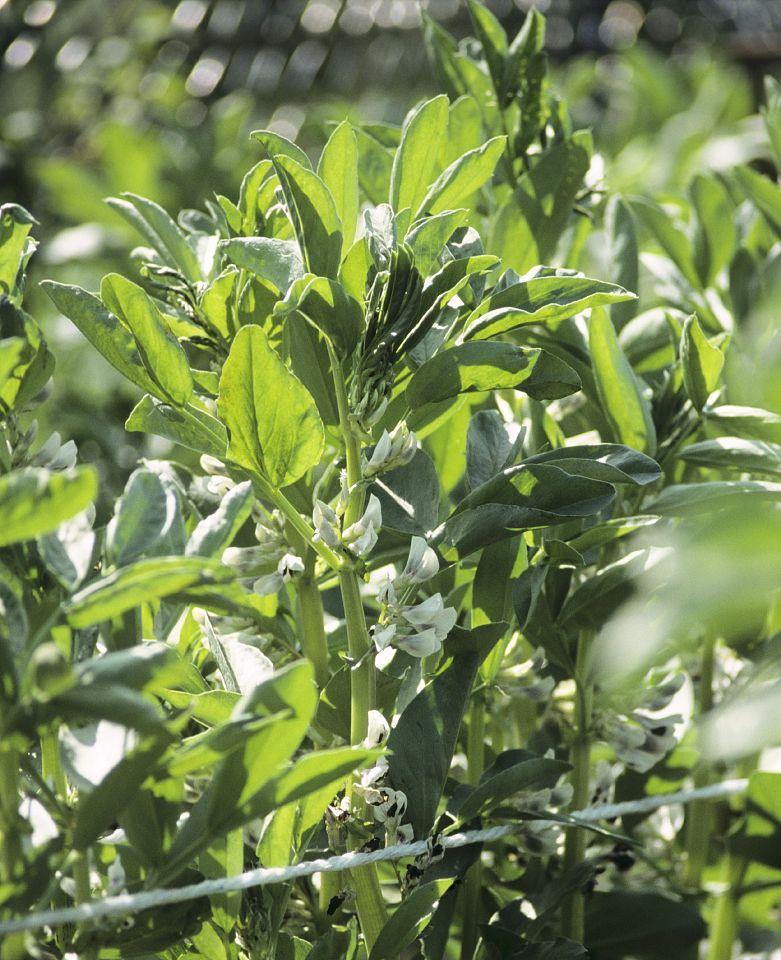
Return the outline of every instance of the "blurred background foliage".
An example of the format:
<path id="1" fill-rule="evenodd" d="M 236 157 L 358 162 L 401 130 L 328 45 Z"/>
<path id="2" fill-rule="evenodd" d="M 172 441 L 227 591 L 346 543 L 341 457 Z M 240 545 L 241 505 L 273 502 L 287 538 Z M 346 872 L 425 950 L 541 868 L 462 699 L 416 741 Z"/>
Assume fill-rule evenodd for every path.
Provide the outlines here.
<path id="1" fill-rule="evenodd" d="M 322 145 L 329 121 L 340 119 L 398 122 L 412 103 L 437 88 L 422 41 L 420 4 L 411 0 L 0 0 L 0 196 L 27 206 L 41 224 L 36 235 L 46 238 L 34 263 L 31 286 L 43 276 L 69 279 L 94 290 L 102 274 L 125 263 L 136 238 L 103 198 L 126 189 L 154 199 L 170 210 L 200 205 L 215 192 L 235 196 L 243 173 L 260 154 L 246 134 L 263 125 L 309 146 Z M 546 51 L 554 67 L 554 85 L 569 107 L 575 127 L 591 127 L 600 159 L 595 175 L 611 190 L 660 197 L 681 195 L 695 171 L 724 169 L 765 155 L 764 138 L 756 111 L 762 79 L 781 56 L 781 3 L 776 0 L 540 0 L 535 4 L 547 19 Z M 84 459 L 98 463 L 110 489 L 116 491 L 140 452 L 121 426 L 134 398 L 96 353 L 85 349 L 75 330 L 52 315 L 49 303 L 32 291 L 31 304 L 43 323 L 58 360 L 53 409 L 60 432 L 76 440 Z M 426 11 L 457 37 L 468 35 L 471 25 L 464 0 L 428 0 Z M 529 0 L 495 0 L 488 5 L 513 34 L 529 9 Z"/>

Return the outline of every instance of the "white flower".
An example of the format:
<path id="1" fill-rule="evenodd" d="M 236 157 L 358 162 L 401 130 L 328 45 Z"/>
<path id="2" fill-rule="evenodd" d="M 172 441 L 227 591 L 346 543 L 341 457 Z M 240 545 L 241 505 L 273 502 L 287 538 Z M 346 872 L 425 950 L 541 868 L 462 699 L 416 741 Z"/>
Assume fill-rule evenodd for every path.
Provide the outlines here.
<path id="1" fill-rule="evenodd" d="M 390 823 L 398 824 L 403 818 L 407 808 L 407 797 L 403 791 L 396 791 L 390 788 L 383 788 L 373 792 L 371 798 L 366 797 L 366 802 L 372 807 L 375 820 L 380 823 Z"/>
<path id="2" fill-rule="evenodd" d="M 296 576 L 304 572 L 305 566 L 303 560 L 295 554 L 287 553 L 279 560 L 276 572 L 270 574 L 260 578 L 254 582 L 253 589 L 256 594 L 263 596 L 275 593 Z"/>
<path id="3" fill-rule="evenodd" d="M 205 473 L 209 475 L 226 475 L 226 468 L 224 462 L 208 454 L 202 454 L 200 458 L 200 464 Z"/>
<path id="4" fill-rule="evenodd" d="M 395 842 L 399 844 L 409 843 L 413 841 L 414 837 L 414 827 L 410 824 L 404 824 L 396 827 L 396 833 Z"/>
<path id="5" fill-rule="evenodd" d="M 457 615 L 455 609 L 445 607 L 441 594 L 437 593 L 418 604 L 403 608 L 401 615 L 407 622 L 416 627 L 432 628 L 435 632 L 438 639 L 442 642 L 456 623 Z"/>
<path id="6" fill-rule="evenodd" d="M 390 434 L 384 430 L 369 459 L 363 458 L 363 476 L 368 479 L 387 471 L 405 465 L 411 461 L 417 451 L 417 440 L 414 433 L 409 432 L 406 423 L 402 421 L 393 430 Z"/>
<path id="7" fill-rule="evenodd" d="M 363 742 L 363 746 L 370 749 L 381 746 L 388 738 L 390 731 L 390 725 L 383 715 L 378 710 L 370 710 L 368 714 L 368 729 L 367 734 Z"/>
<path id="8" fill-rule="evenodd" d="M 329 505 L 318 499 L 315 503 L 313 511 L 313 522 L 316 532 L 314 537 L 332 548 L 337 547 L 339 543 L 339 522 L 337 514 Z"/>
<path id="9" fill-rule="evenodd" d="M 381 506 L 379 499 L 373 494 L 369 498 L 368 504 L 362 517 L 346 529 L 343 534 L 343 541 L 354 554 L 362 557 L 368 555 L 376 544 L 382 521 Z"/>
<path id="10" fill-rule="evenodd" d="M 391 644 L 396 634 L 396 625 L 392 623 L 381 627 L 377 626 L 372 631 L 372 637 L 376 648 L 378 652 L 383 650 Z"/>
<path id="11" fill-rule="evenodd" d="M 442 641 L 434 628 L 430 628 L 410 636 L 400 636 L 396 638 L 395 646 L 414 657 L 421 658 L 431 655 L 441 649 Z"/>
<path id="12" fill-rule="evenodd" d="M 428 545 L 423 537 L 412 536 L 408 558 L 400 578 L 404 582 L 418 584 L 430 579 L 439 572 L 439 562 L 435 551 Z"/>
<path id="13" fill-rule="evenodd" d="M 107 873 L 108 884 L 107 891 L 110 896 L 116 895 L 125 891 L 126 885 L 126 875 L 120 857 L 116 856 L 112 863 L 108 866 Z"/>
<path id="14" fill-rule="evenodd" d="M 380 756 L 374 766 L 362 772 L 360 779 L 360 786 L 365 789 L 376 786 L 379 783 L 387 776 L 389 765 L 387 758 L 384 756 Z"/>
<path id="15" fill-rule="evenodd" d="M 218 476 L 211 476 L 207 483 L 207 490 L 212 494 L 219 497 L 224 497 L 234 488 L 235 482 L 228 477 Z"/>

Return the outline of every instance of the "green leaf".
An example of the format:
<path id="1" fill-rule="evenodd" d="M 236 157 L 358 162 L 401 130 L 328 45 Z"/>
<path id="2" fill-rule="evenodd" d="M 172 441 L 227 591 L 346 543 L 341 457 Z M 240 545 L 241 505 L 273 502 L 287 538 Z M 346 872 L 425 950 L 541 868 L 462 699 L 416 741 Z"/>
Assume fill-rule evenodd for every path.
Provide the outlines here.
<path id="1" fill-rule="evenodd" d="M 438 806 L 449 770 L 462 718 L 467 705 L 472 685 L 481 661 L 500 636 L 494 625 L 486 625 L 466 634 L 466 642 L 461 645 L 451 636 L 445 644 L 444 656 L 454 658 L 408 705 L 388 738 L 389 780 L 395 789 L 404 791 L 408 800 L 408 816 L 417 838 L 426 836 L 434 824 Z"/>
<path id="2" fill-rule="evenodd" d="M 86 509 L 95 499 L 98 490 L 97 473 L 90 467 L 80 467 L 69 471 L 53 472 L 42 468 L 26 467 L 0 477 L 0 546 L 31 540 L 55 530 L 60 524 Z"/>
<path id="3" fill-rule="evenodd" d="M 441 145 L 447 134 L 449 100 L 444 94 L 429 100 L 425 101 L 407 114 L 402 128 L 400 144 L 395 154 L 391 176 L 389 202 L 394 211 L 399 213 L 405 209 L 414 212 L 418 210 L 436 173 Z"/>
<path id="4" fill-rule="evenodd" d="M 698 174 L 693 178 L 689 190 L 697 221 L 697 229 L 694 236 L 694 261 L 703 287 L 713 286 L 718 274 L 731 260 L 737 241 L 737 230 L 734 206 L 724 185 L 715 177 Z"/>
<path id="5" fill-rule="evenodd" d="M 688 395 L 697 410 L 702 410 L 711 394 L 717 387 L 725 359 L 723 353 L 708 341 L 695 315 L 691 315 L 685 322 L 681 336 L 680 353 L 684 384 Z"/>
<path id="6" fill-rule="evenodd" d="M 277 486 L 286 486 L 294 482 L 319 461 L 324 443 L 323 425 L 311 395 L 294 374 L 290 372 L 270 345 L 265 334 L 259 327 L 252 325 L 241 328 L 235 338 L 221 375 L 218 409 L 230 433 L 229 456 L 237 464 L 263 474 Z"/>
<path id="7" fill-rule="evenodd" d="M 677 516 L 709 512 L 716 509 L 739 506 L 743 498 L 751 497 L 761 501 L 775 502 L 781 499 L 781 483 L 747 480 L 745 481 L 719 481 L 685 484 L 674 484 L 666 488 L 655 501 L 645 506 L 649 511 L 663 515 Z"/>
<path id="8" fill-rule="evenodd" d="M 317 173 L 332 196 L 338 217 L 342 225 L 343 240 L 342 256 L 350 249 L 354 241 L 360 205 L 358 173 L 358 149 L 356 135 L 349 121 L 343 121 L 334 130 L 324 148 L 319 161 Z"/>
<path id="9" fill-rule="evenodd" d="M 559 358 L 538 348 L 522 348 L 509 343 L 472 341 L 444 350 L 427 361 L 413 374 L 406 389 L 407 404 L 414 409 L 426 403 L 434 403 L 464 393 L 504 389 L 519 390 L 537 399 L 554 399 L 570 395 L 580 389 L 580 381 L 576 373 Z"/>
<path id="10" fill-rule="evenodd" d="M 414 223 L 407 234 L 405 241 L 412 251 L 415 267 L 422 276 L 426 276 L 437 263 L 446 243 L 457 229 L 463 225 L 469 215 L 466 209 L 445 211 L 432 217 L 425 217 Z"/>
<path id="11" fill-rule="evenodd" d="M 129 479 L 122 496 L 116 502 L 113 516 L 106 528 L 105 552 L 108 562 L 116 566 L 122 566 L 143 555 L 157 555 L 176 552 L 170 548 L 172 535 L 184 539 L 184 525 L 176 493 L 170 485 L 164 483 L 159 475 L 149 470 L 141 468 L 136 470 Z"/>
<path id="12" fill-rule="evenodd" d="M 781 476 L 781 445 L 762 441 L 731 437 L 725 437 L 697 442 L 686 447 L 679 453 L 679 457 L 688 463 L 704 467 Z"/>
<path id="13" fill-rule="evenodd" d="M 346 292 L 339 282 L 323 277 L 314 277 L 308 275 L 292 283 L 283 301 L 274 306 L 274 318 L 282 318 L 294 311 L 298 311 L 331 341 L 338 355 L 344 358 L 353 352 L 363 331 L 363 311 L 360 303 Z"/>
<path id="14" fill-rule="evenodd" d="M 557 324 L 590 308 L 635 299 L 635 295 L 614 284 L 579 276 L 556 276 L 544 275 L 516 282 L 492 294 L 480 303 L 468 317 L 463 339 L 487 339 L 512 330 L 529 323 Z"/>
<path id="15" fill-rule="evenodd" d="M 433 215 L 442 211 L 455 209 L 467 198 L 492 178 L 497 163 L 504 149 L 506 138 L 501 136 L 490 139 L 482 146 L 470 151 L 452 163 L 437 179 L 430 187 L 415 213 L 416 216 L 427 214 Z"/>
<path id="16" fill-rule="evenodd" d="M 257 130 L 250 134 L 251 138 L 261 143 L 270 157 L 283 156 L 290 157 L 306 168 L 311 169 L 311 164 L 306 153 L 294 143 L 280 134 L 267 130 Z"/>
<path id="17" fill-rule="evenodd" d="M 246 481 L 235 486 L 223 497 L 217 510 L 209 516 L 200 521 L 191 534 L 185 550 L 186 555 L 209 556 L 221 556 L 222 552 L 231 544 L 241 528 L 250 516 L 253 502 L 251 481 Z"/>
<path id="18" fill-rule="evenodd" d="M 122 193 L 119 198 L 111 198 L 106 202 L 138 231 L 169 265 L 181 272 L 182 276 L 192 285 L 202 282 L 203 278 L 196 254 L 189 245 L 182 231 L 163 208 L 152 201 L 131 193 Z"/>
<path id="19" fill-rule="evenodd" d="M 453 879 L 440 879 L 424 883 L 417 887 L 404 899 L 381 929 L 371 949 L 368 960 L 390 960 L 398 956 L 420 936 L 429 921 L 439 899 L 453 883 Z"/>
<path id="20" fill-rule="evenodd" d="M 765 771 L 755 771 L 750 775 L 746 799 L 746 819 L 737 836 L 731 837 L 730 846 L 738 856 L 743 857 L 752 862 L 763 864 L 776 870 L 781 870 L 781 806 L 779 802 L 781 781 L 781 773 Z"/>
<path id="21" fill-rule="evenodd" d="M 512 466 L 473 491 L 461 501 L 448 519 L 430 535 L 432 540 L 449 558 L 452 554 L 463 557 L 489 544 L 513 535 L 522 530 L 538 528 L 596 515 L 609 506 L 615 495 L 614 486 L 602 481 L 569 474 L 553 464 L 537 464 Z"/>
<path id="22" fill-rule="evenodd" d="M 48 294 L 59 311 L 71 320 L 80 331 L 109 363 L 130 381 L 149 393 L 159 397 L 160 388 L 146 370 L 133 336 L 120 320 L 106 309 L 97 297 L 79 287 L 44 280 L 40 285 Z M 162 400 L 169 399 L 163 395 Z"/>
<path id="23" fill-rule="evenodd" d="M 492 809 L 509 798 L 523 791 L 532 792 L 555 786 L 561 776 L 571 768 L 568 763 L 546 757 L 533 757 L 522 751 L 510 751 L 500 756 L 495 764 L 487 770 L 481 781 L 465 798 L 456 810 L 460 822 L 466 822 Z"/>
<path id="24" fill-rule="evenodd" d="M 534 163 L 532 169 L 520 177 L 512 200 L 500 207 L 491 231 L 490 248 L 502 257 L 504 265 L 523 273 L 540 264 L 549 262 L 556 254 L 556 248 L 565 230 L 571 221 L 573 208 L 590 165 L 592 149 L 591 134 L 580 130 L 569 139 L 549 147 Z"/>
<path id="25" fill-rule="evenodd" d="M 746 166 L 741 166 L 734 169 L 734 175 L 742 189 L 763 215 L 777 234 L 781 234 L 781 188 L 764 175 Z"/>
<path id="26" fill-rule="evenodd" d="M 14 293 L 30 229 L 36 222 L 30 213 L 18 204 L 8 203 L 0 205 L 0 292 L 10 296 Z"/>
<path id="27" fill-rule="evenodd" d="M 312 668 L 308 661 L 300 660 L 280 670 L 237 703 L 231 718 L 240 722 L 243 718 L 274 721 L 262 725 L 236 749 L 224 757 L 215 770 L 209 784 L 177 832 L 165 863 L 155 881 L 166 884 L 184 870 L 197 853 L 208 847 L 213 839 L 255 817 L 271 812 L 274 806 L 262 812 L 252 805 L 259 792 L 270 782 L 286 772 L 285 763 L 297 750 L 314 715 L 317 699 Z M 279 803 L 297 799 L 294 791 L 280 788 L 274 800 Z"/>
<path id="28" fill-rule="evenodd" d="M 603 411 L 616 440 L 636 449 L 653 454 L 656 448 L 656 434 L 649 403 L 642 392 L 637 378 L 619 345 L 614 327 L 605 309 L 593 310 L 589 327 L 589 344 L 596 387 Z"/>
<path id="29" fill-rule="evenodd" d="M 340 265 L 343 239 L 342 226 L 333 198 L 324 182 L 312 171 L 290 157 L 276 155 L 274 162 L 289 208 L 291 217 L 307 271 L 318 275 L 336 279 Z"/>
<path id="30" fill-rule="evenodd" d="M 467 476 L 471 490 L 489 480 L 510 464 L 523 439 L 522 432 L 516 439 L 515 443 L 511 443 L 504 421 L 497 410 L 481 410 L 474 414 L 469 423 L 467 434 L 466 457 Z"/>
<path id="31" fill-rule="evenodd" d="M 610 266 L 612 281 L 629 291 L 637 291 L 639 287 L 639 252 L 634 220 L 629 207 L 619 196 L 614 195 L 609 198 L 605 208 L 605 229 L 608 248 L 607 262 Z M 611 306 L 610 314 L 616 328 L 619 333 L 637 312 L 637 301 L 628 300 Z"/>
<path id="32" fill-rule="evenodd" d="M 676 266 L 686 281 L 697 290 L 701 288 L 700 277 L 694 259 L 692 243 L 684 231 L 678 227 L 668 213 L 662 207 L 650 200 L 640 197 L 631 199 L 631 208 L 654 237 L 659 245 Z"/>
<path id="33" fill-rule="evenodd" d="M 265 237 L 239 237 L 221 241 L 220 248 L 234 265 L 272 283 L 283 295 L 292 283 L 304 275 L 304 266 L 298 244 L 292 241 Z"/>
<path id="34" fill-rule="evenodd" d="M 424 535 L 436 526 L 439 514 L 440 486 L 436 469 L 430 457 L 424 450 L 419 449 L 410 463 L 388 472 L 374 482 L 371 489 L 381 502 L 383 528 L 409 534 Z"/>
<path id="35" fill-rule="evenodd" d="M 359 150 L 359 158 L 358 173 L 361 189 L 366 195 L 370 202 L 376 205 L 386 202 L 390 188 L 390 180 L 394 156 L 392 152 L 369 131 L 361 128 L 356 128 L 355 132 Z"/>
<path id="36" fill-rule="evenodd" d="M 547 451 L 525 459 L 524 464 L 549 463 L 571 474 L 617 484 L 629 483 L 640 486 L 651 484 L 661 477 L 661 469 L 655 460 L 624 445 L 607 443 L 605 444 L 571 445 Z"/>
<path id="37" fill-rule="evenodd" d="M 233 318 L 232 303 L 235 293 L 236 283 L 239 277 L 239 272 L 234 265 L 230 265 L 211 282 L 202 294 L 200 301 L 200 310 L 208 322 L 225 340 L 229 340 L 233 333 Z"/>
<path id="38" fill-rule="evenodd" d="M 630 956 L 650 960 L 681 960 L 690 955 L 691 948 L 705 936 L 706 929 L 697 909 L 683 902 L 671 899 L 657 893 L 623 890 L 594 893 L 587 904 L 585 942 L 589 952 L 599 956 Z"/>
<path id="39" fill-rule="evenodd" d="M 85 627 L 117 616 L 131 609 L 193 587 L 226 583 L 234 578 L 236 572 L 222 565 L 219 561 L 200 557 L 176 557 L 172 556 L 139 560 L 83 588 L 63 606 L 69 623 L 74 627 Z"/>
<path id="40" fill-rule="evenodd" d="M 722 405 L 704 410 L 704 415 L 708 422 L 718 428 L 730 434 L 765 440 L 773 441 L 781 443 L 781 414 L 753 407 L 733 405 Z"/>
<path id="41" fill-rule="evenodd" d="M 204 453 L 223 460 L 227 454 L 228 438 L 226 428 L 218 419 L 192 403 L 183 408 L 176 408 L 147 394 L 139 402 L 131 412 L 124 426 L 129 432 L 143 432 L 156 435 L 199 453 Z"/>
<path id="42" fill-rule="evenodd" d="M 503 88 L 508 50 L 507 36 L 501 24 L 485 5 L 477 0 L 469 0 L 468 4 L 470 15 L 493 81 L 497 93 Z"/>
<path id="43" fill-rule="evenodd" d="M 117 818 L 134 799 L 143 784 L 150 775 L 151 770 L 173 739 L 171 735 L 158 734 L 143 740 L 118 763 L 109 772 L 95 788 L 81 796 L 77 806 L 72 836 L 73 847 L 77 850 L 86 850 Z"/>
<path id="44" fill-rule="evenodd" d="M 180 407 L 187 403 L 193 392 L 193 381 L 186 355 L 176 338 L 168 327 L 153 300 L 141 287 L 117 274 L 109 274 L 101 281 L 101 297 L 104 303 L 131 331 L 135 339 L 140 357 L 149 374 L 162 392 L 163 398 Z"/>

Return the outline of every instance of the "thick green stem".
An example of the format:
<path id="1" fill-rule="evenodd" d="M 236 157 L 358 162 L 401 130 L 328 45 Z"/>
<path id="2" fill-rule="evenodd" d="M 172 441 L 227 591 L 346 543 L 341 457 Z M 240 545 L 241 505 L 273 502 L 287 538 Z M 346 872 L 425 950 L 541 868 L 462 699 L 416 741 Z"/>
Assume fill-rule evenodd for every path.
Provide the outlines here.
<path id="1" fill-rule="evenodd" d="M 60 760 L 58 737 L 56 730 L 49 730 L 42 734 L 41 741 L 42 774 L 45 780 L 51 785 L 58 800 L 64 803 L 67 799 L 68 789 L 67 781 Z"/>
<path id="2" fill-rule="evenodd" d="M 14 879 L 17 864 L 21 855 L 20 831 L 18 821 L 18 806 L 19 802 L 18 785 L 18 772 L 19 768 L 17 752 L 10 748 L 0 749 L 0 881 L 10 884 Z"/>
<path id="3" fill-rule="evenodd" d="M 712 802 L 699 800 L 689 805 L 686 816 L 686 862 L 684 874 L 684 881 L 687 887 L 698 889 L 701 884 L 702 874 L 707 862 L 713 819 L 713 809 Z M 704 644 L 701 658 L 700 677 L 699 716 L 702 717 L 712 709 L 713 701 L 713 680 L 715 643 L 713 639 L 707 639 Z M 694 773 L 694 784 L 697 788 L 705 786 L 711 781 L 711 770 L 701 760 Z"/>
<path id="4" fill-rule="evenodd" d="M 738 929 L 738 915 L 739 891 L 747 865 L 744 858 L 728 854 L 725 865 L 725 889 L 717 898 L 711 923 L 708 953 L 708 960 L 732 960 Z"/>
<path id="5" fill-rule="evenodd" d="M 319 689 L 324 688 L 328 681 L 330 673 L 328 663 L 328 651 L 324 620 L 324 612 L 319 588 L 308 562 L 303 576 L 296 581 L 302 650 L 313 666 Z"/>
<path id="6" fill-rule="evenodd" d="M 573 791 L 572 810 L 583 809 L 589 803 L 590 759 L 591 747 L 590 730 L 592 709 L 593 687 L 589 674 L 591 635 L 584 633 L 580 638 L 577 655 L 575 712 L 576 730 L 570 753 Z M 561 935 L 582 944 L 584 937 L 584 915 L 585 905 L 583 893 L 579 890 L 573 890 L 563 902 Z M 587 834 L 583 828 L 575 827 L 568 830 L 565 843 L 564 864 L 565 873 L 573 870 L 585 859 Z"/>
<path id="7" fill-rule="evenodd" d="M 333 550 L 320 540 L 316 540 L 314 528 L 310 524 L 280 490 L 272 485 L 265 477 L 258 473 L 253 473 L 253 483 L 259 495 L 276 506 L 292 526 L 303 538 L 332 569 L 337 570 L 342 566 L 343 561 Z"/>
<path id="8" fill-rule="evenodd" d="M 375 668 L 370 654 L 371 644 L 360 594 L 360 584 L 356 571 L 346 564 L 340 564 L 339 583 L 344 609 L 349 654 L 353 661 L 362 661 L 351 670 L 351 743 L 357 745 L 366 738 L 368 727 L 368 711 L 374 707 L 375 695 Z M 332 347 L 328 344 L 329 356 L 331 365 L 341 429 L 345 446 L 347 478 L 350 491 L 344 521 L 345 528 L 360 518 L 363 508 L 363 491 L 361 481 L 360 443 L 352 427 L 345 383 L 340 363 Z M 357 914 L 369 952 L 387 920 L 387 913 L 375 864 L 349 872 L 356 897 Z M 362 802 L 354 798 L 354 807 L 358 815 L 365 813 Z"/>
<path id="9" fill-rule="evenodd" d="M 479 858 L 470 868 L 466 877 L 463 896 L 463 919 L 460 960 L 472 960 L 477 946 L 479 913 L 482 885 L 482 866 Z M 470 710 L 467 738 L 467 778 L 470 785 L 477 785 L 484 771 L 485 749 L 485 703 L 481 695 L 475 695 Z"/>

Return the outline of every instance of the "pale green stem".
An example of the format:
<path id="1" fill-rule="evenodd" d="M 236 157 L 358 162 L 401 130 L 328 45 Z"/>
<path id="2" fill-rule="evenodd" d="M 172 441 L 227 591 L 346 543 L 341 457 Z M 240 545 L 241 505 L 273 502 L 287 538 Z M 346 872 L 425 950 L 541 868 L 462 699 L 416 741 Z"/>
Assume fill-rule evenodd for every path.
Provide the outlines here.
<path id="1" fill-rule="evenodd" d="M 313 665 L 318 686 L 322 690 L 328 682 L 330 673 L 328 663 L 328 651 L 324 620 L 324 613 L 320 591 L 309 562 L 303 575 L 296 582 L 296 589 L 298 600 L 301 641 L 303 652 Z"/>
<path id="2" fill-rule="evenodd" d="M 268 480 L 259 473 L 253 473 L 253 482 L 260 495 L 277 507 L 290 524 L 332 569 L 339 570 L 344 562 L 334 551 L 321 541 L 315 539 L 315 530 L 280 490 L 272 485 Z"/>
<path id="3" fill-rule="evenodd" d="M 747 866 L 745 859 L 728 853 L 725 864 L 724 873 L 726 888 L 717 898 L 710 929 L 710 937 L 707 958 L 711 960 L 732 960 L 738 929 L 738 919 L 739 891 Z"/>
<path id="4" fill-rule="evenodd" d="M 591 641 L 591 634 L 584 632 L 579 639 L 575 679 L 576 683 L 575 713 L 576 729 L 570 752 L 573 792 L 571 808 L 575 810 L 582 809 L 588 805 L 589 799 L 590 762 L 591 746 L 590 732 L 593 692 L 589 666 Z M 561 933 L 565 937 L 582 944 L 584 937 L 584 918 L 585 906 L 583 893 L 579 890 L 572 890 L 563 903 Z M 563 865 L 565 873 L 571 871 L 585 859 L 587 834 L 583 828 L 571 827 L 567 832 Z"/>
<path id="5" fill-rule="evenodd" d="M 351 673 L 351 744 L 358 745 L 366 738 L 368 727 L 368 711 L 374 707 L 375 695 L 375 668 L 371 656 L 366 656 L 371 647 L 360 591 L 360 582 L 355 570 L 347 564 L 341 564 L 339 571 L 339 583 L 344 610 L 349 654 L 353 661 L 361 660 L 360 666 L 354 667 Z M 337 402 L 340 424 L 345 446 L 347 477 L 350 493 L 344 519 L 345 528 L 359 519 L 362 513 L 364 496 L 361 481 L 360 443 L 352 427 L 345 383 L 340 363 L 329 342 L 328 348 Z M 349 872 L 355 892 L 358 917 L 369 953 L 387 920 L 387 913 L 375 864 Z M 358 815 L 365 813 L 362 802 L 353 802 Z"/>
<path id="6" fill-rule="evenodd" d="M 707 859 L 711 834 L 713 806 L 711 802 L 699 800 L 689 805 L 686 815 L 686 862 L 684 874 L 684 882 L 687 887 L 699 889 Z M 713 681 L 715 640 L 708 638 L 704 644 L 701 658 L 700 681 L 699 714 L 701 718 L 713 708 Z M 709 767 L 701 759 L 694 772 L 694 785 L 699 788 L 707 785 L 711 779 Z"/>
<path id="7" fill-rule="evenodd" d="M 465 879 L 463 899 L 463 919 L 460 960 L 472 960 L 477 946 L 479 913 L 482 885 L 482 866 L 479 858 L 470 868 Z M 467 778 L 470 785 L 477 785 L 484 771 L 485 745 L 485 703 L 481 695 L 472 698 L 467 736 Z"/>
<path id="8" fill-rule="evenodd" d="M 64 803 L 67 799 L 68 791 L 67 781 L 60 760 L 58 737 L 56 730 L 49 730 L 42 734 L 41 739 L 42 772 L 44 780 L 51 785 L 58 800 Z"/>
<path id="9" fill-rule="evenodd" d="M 14 880 L 16 866 L 21 854 L 20 832 L 18 828 L 18 806 L 19 802 L 18 785 L 19 763 L 16 749 L 0 748 L 0 881 L 9 884 Z"/>

